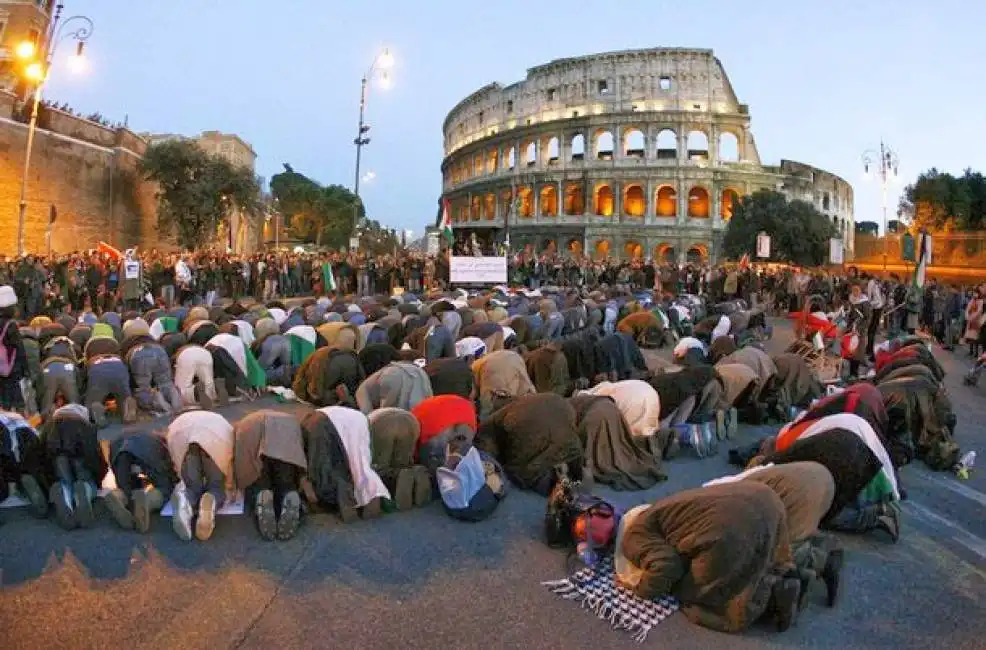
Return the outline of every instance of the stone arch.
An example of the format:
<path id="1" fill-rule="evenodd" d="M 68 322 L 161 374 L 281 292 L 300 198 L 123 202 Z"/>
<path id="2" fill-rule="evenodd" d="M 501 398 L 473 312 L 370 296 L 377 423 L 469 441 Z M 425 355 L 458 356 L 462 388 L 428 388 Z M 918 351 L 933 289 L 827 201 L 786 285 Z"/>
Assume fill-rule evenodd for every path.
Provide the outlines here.
<path id="1" fill-rule="evenodd" d="M 670 185 L 664 185 L 659 187 L 656 193 L 655 208 L 655 215 L 661 217 L 676 217 L 678 210 L 676 189 Z"/>
<path id="2" fill-rule="evenodd" d="M 631 259 L 639 259 L 643 257 L 643 247 L 639 242 L 631 240 L 626 242 L 624 246 L 624 254 Z"/>
<path id="3" fill-rule="evenodd" d="M 678 143 L 676 133 L 670 129 L 663 129 L 657 134 L 656 143 L 657 158 L 663 160 L 673 160 L 677 159 L 678 153 Z"/>
<path id="4" fill-rule="evenodd" d="M 493 193 L 488 193 L 484 196 L 483 215 L 486 220 L 493 220 L 496 216 L 496 195 Z"/>
<path id="5" fill-rule="evenodd" d="M 487 157 L 487 164 L 486 166 L 488 174 L 495 174 L 498 168 L 499 154 L 499 150 L 495 148 L 488 150 Z"/>
<path id="6" fill-rule="evenodd" d="M 594 247 L 594 256 L 598 258 L 604 258 L 608 256 L 610 251 L 611 245 L 610 241 L 606 239 L 596 240 Z"/>
<path id="7" fill-rule="evenodd" d="M 735 208 L 738 204 L 739 200 L 739 193 L 735 190 L 731 188 L 727 188 L 722 191 L 720 199 L 720 216 L 723 221 L 728 221 L 732 218 Z"/>
<path id="8" fill-rule="evenodd" d="M 703 187 L 699 186 L 695 186 L 690 189 L 688 197 L 688 216 L 694 218 L 708 218 L 710 214 L 710 207 L 709 192 Z"/>
<path id="9" fill-rule="evenodd" d="M 613 135 L 610 131 L 603 129 L 599 129 L 595 134 L 593 139 L 595 159 L 602 160 L 610 160 L 613 158 L 614 146 L 614 140 Z"/>
<path id="10" fill-rule="evenodd" d="M 533 192 L 530 186 L 523 186 L 518 189 L 518 200 L 519 204 L 518 209 L 518 213 L 520 217 L 530 218 L 534 215 L 533 196 Z"/>
<path id="11" fill-rule="evenodd" d="M 830 193 L 827 191 L 823 193 L 822 200 L 822 210 L 826 211 L 830 210 L 831 202 Z"/>
<path id="12" fill-rule="evenodd" d="M 594 189 L 593 204 L 593 214 L 600 216 L 612 216 L 614 211 L 614 206 L 615 202 L 612 187 L 607 184 L 601 184 Z"/>
<path id="13" fill-rule="evenodd" d="M 544 145 L 544 164 L 549 165 L 553 165 L 558 163 L 560 156 L 560 143 L 558 137 L 553 136 L 546 140 L 546 145 Z"/>
<path id="14" fill-rule="evenodd" d="M 571 160 L 574 161 L 585 160 L 586 144 L 586 137 L 581 133 L 576 133 L 571 140 Z"/>
<path id="15" fill-rule="evenodd" d="M 541 241 L 540 252 L 549 254 L 553 254 L 557 252 L 557 245 L 554 239 L 547 238 Z"/>
<path id="16" fill-rule="evenodd" d="M 635 127 L 628 127 L 624 132 L 623 136 L 622 149 L 625 156 L 629 157 L 644 158 L 646 154 L 646 141 L 643 133 L 639 128 Z"/>
<path id="17" fill-rule="evenodd" d="M 480 195 L 475 195 L 471 197 L 470 214 L 471 220 L 475 221 L 479 220 L 481 216 L 482 202 Z"/>
<path id="18" fill-rule="evenodd" d="M 473 162 L 473 176 L 480 176 L 484 174 L 484 157 L 482 151 L 474 155 Z"/>
<path id="19" fill-rule="evenodd" d="M 674 247 L 670 244 L 666 242 L 662 242 L 655 248 L 654 255 L 655 261 L 660 264 L 671 264 L 675 263 L 675 256 L 676 252 Z"/>
<path id="20" fill-rule="evenodd" d="M 539 210 L 541 215 L 548 216 L 557 216 L 558 212 L 558 202 L 557 189 L 554 184 L 548 184 L 541 187 L 539 193 Z"/>
<path id="21" fill-rule="evenodd" d="M 637 217 L 644 217 L 647 211 L 646 203 L 647 204 L 645 191 L 641 184 L 637 183 L 632 183 L 625 186 L 623 192 L 623 210 L 626 215 Z"/>
<path id="22" fill-rule="evenodd" d="M 500 204 L 498 207 L 498 211 L 500 215 L 506 217 L 510 216 L 510 212 L 513 201 L 513 192 L 508 189 L 500 193 Z"/>
<path id="23" fill-rule="evenodd" d="M 566 250 L 574 256 L 578 257 L 582 256 L 583 252 L 583 243 L 581 239 L 573 238 L 568 240 L 566 246 Z"/>
<path id="24" fill-rule="evenodd" d="M 700 264 L 705 263 L 708 258 L 708 248 L 706 244 L 700 243 L 695 243 L 686 251 L 686 263 L 693 264 Z"/>
<path id="25" fill-rule="evenodd" d="M 720 161 L 729 162 L 737 162 L 740 160 L 739 151 L 739 142 L 737 137 L 733 132 L 725 131 L 720 134 L 717 149 L 717 156 Z"/>
<path id="26" fill-rule="evenodd" d="M 701 130 L 694 130 L 688 133 L 687 140 L 687 155 L 689 160 L 694 161 L 707 161 L 709 158 L 709 140 L 707 134 Z"/>
<path id="27" fill-rule="evenodd" d="M 585 203 L 584 188 L 582 183 L 575 182 L 566 184 L 564 191 L 563 212 L 567 215 L 583 215 L 585 211 Z"/>
<path id="28" fill-rule="evenodd" d="M 526 144 L 525 151 L 524 162 L 525 166 L 530 167 L 536 165 L 537 159 L 537 143 L 533 141 Z"/>

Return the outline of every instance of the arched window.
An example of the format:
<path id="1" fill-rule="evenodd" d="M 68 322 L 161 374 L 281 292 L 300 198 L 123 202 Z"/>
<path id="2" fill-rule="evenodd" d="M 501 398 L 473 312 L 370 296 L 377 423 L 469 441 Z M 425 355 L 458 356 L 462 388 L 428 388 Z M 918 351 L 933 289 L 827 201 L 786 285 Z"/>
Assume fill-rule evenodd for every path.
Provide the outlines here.
<path id="1" fill-rule="evenodd" d="M 502 216 L 506 217 L 510 216 L 510 212 L 513 200 L 513 196 L 512 191 L 506 190 L 500 194 L 500 202 L 498 208 L 498 216 Z"/>
<path id="2" fill-rule="evenodd" d="M 528 218 L 532 217 L 534 213 L 533 200 L 533 193 L 530 187 L 525 186 L 518 189 L 519 206 L 518 211 L 520 217 Z"/>
<path id="3" fill-rule="evenodd" d="M 614 142 L 612 133 L 608 131 L 603 130 L 598 132 L 595 137 L 595 146 L 594 150 L 596 155 L 596 159 L 601 160 L 613 160 Z"/>
<path id="4" fill-rule="evenodd" d="M 717 154 L 720 161 L 727 162 L 735 162 L 739 161 L 738 139 L 732 132 L 724 132 L 720 134 L 718 145 L 718 150 Z"/>
<path id="5" fill-rule="evenodd" d="M 487 193 L 484 198 L 484 206 L 483 215 L 486 220 L 493 220 L 496 215 L 496 196 L 492 193 Z"/>
<path id="6" fill-rule="evenodd" d="M 627 241 L 624 247 L 624 252 L 626 256 L 632 259 L 638 259 L 643 257 L 643 248 L 641 244 L 635 241 Z"/>
<path id="7" fill-rule="evenodd" d="M 565 186 L 564 203 L 564 214 L 569 215 L 580 215 L 584 214 L 585 208 L 585 200 L 582 183 L 569 183 Z"/>
<path id="8" fill-rule="evenodd" d="M 529 167 L 536 165 L 537 155 L 537 146 L 535 142 L 529 142 L 526 148 L 525 165 Z"/>
<path id="9" fill-rule="evenodd" d="M 473 160 L 473 164 L 474 176 L 480 176 L 484 174 L 484 161 L 482 153 L 477 153 Z"/>
<path id="10" fill-rule="evenodd" d="M 643 133 L 635 127 L 631 127 L 624 132 L 623 145 L 624 155 L 628 157 L 645 158 L 645 139 Z"/>
<path id="11" fill-rule="evenodd" d="M 827 212 L 830 208 L 830 192 L 824 192 L 822 200 L 822 209 Z"/>
<path id="12" fill-rule="evenodd" d="M 700 264 L 704 262 L 707 256 L 707 248 L 703 245 L 695 245 L 688 249 L 686 256 L 686 262 L 690 264 Z"/>
<path id="13" fill-rule="evenodd" d="M 656 216 L 663 217 L 675 217 L 678 211 L 677 204 L 677 197 L 675 188 L 666 184 L 658 189 L 656 197 Z"/>
<path id="14" fill-rule="evenodd" d="M 567 244 L 567 249 L 573 256 L 580 257 L 583 252 L 583 245 L 581 240 L 577 239 L 570 239 Z"/>
<path id="15" fill-rule="evenodd" d="M 470 209 L 471 219 L 474 221 L 479 220 L 481 216 L 481 197 L 477 195 L 472 197 L 471 202 L 471 211 Z"/>
<path id="16" fill-rule="evenodd" d="M 610 242 L 607 240 L 598 240 L 595 244 L 594 249 L 596 258 L 604 258 L 609 255 L 610 247 Z"/>
<path id="17" fill-rule="evenodd" d="M 677 159 L 678 153 L 678 148 L 677 137 L 674 131 L 668 129 L 664 129 L 658 133 L 656 142 L 657 150 L 657 158 L 660 160 L 673 160 Z"/>
<path id="18" fill-rule="evenodd" d="M 579 133 L 572 138 L 571 149 L 572 160 L 577 161 L 584 160 L 585 156 L 585 146 L 586 148 L 585 137 L 583 134 Z"/>
<path id="19" fill-rule="evenodd" d="M 560 152 L 559 138 L 553 137 L 548 140 L 546 151 L 546 163 L 549 165 L 554 165 L 558 163 Z"/>
<path id="20" fill-rule="evenodd" d="M 707 161 L 709 157 L 708 136 L 702 131 L 691 131 L 688 135 L 687 143 L 688 151 L 688 159 L 692 161 Z"/>
<path id="21" fill-rule="evenodd" d="M 612 188 L 608 185 L 600 185 L 595 189 L 594 196 L 594 214 L 600 216 L 612 216 L 614 211 L 614 197 Z"/>
<path id="22" fill-rule="evenodd" d="M 673 264 L 675 261 L 675 250 L 669 243 L 661 243 L 655 248 L 654 257 L 655 261 L 662 264 Z"/>
<path id="23" fill-rule="evenodd" d="M 494 148 L 489 151 L 487 155 L 487 174 L 495 174 L 498 168 L 498 159 L 499 153 L 498 149 Z"/>
<path id="24" fill-rule="evenodd" d="M 510 147 L 508 154 L 505 160 L 505 165 L 506 163 L 508 169 L 512 170 L 515 169 L 516 161 L 516 151 L 515 147 Z"/>
<path id="25" fill-rule="evenodd" d="M 624 188 L 623 210 L 626 215 L 637 217 L 643 217 L 646 213 L 646 200 L 644 188 L 639 184 L 629 184 Z"/>
<path id="26" fill-rule="evenodd" d="M 720 206 L 720 216 L 724 221 L 728 221 L 732 218 L 735 207 L 739 200 L 739 194 L 734 190 L 728 188 L 722 191 Z"/>
<path id="27" fill-rule="evenodd" d="M 556 187 L 552 184 L 543 186 L 540 190 L 539 197 L 539 206 L 540 214 L 546 216 L 557 216 L 558 212 L 558 200 Z"/>
<path id="28" fill-rule="evenodd" d="M 696 186 L 689 191 L 688 202 L 688 216 L 696 218 L 705 218 L 709 217 L 709 196 L 707 190 L 701 187 Z"/>

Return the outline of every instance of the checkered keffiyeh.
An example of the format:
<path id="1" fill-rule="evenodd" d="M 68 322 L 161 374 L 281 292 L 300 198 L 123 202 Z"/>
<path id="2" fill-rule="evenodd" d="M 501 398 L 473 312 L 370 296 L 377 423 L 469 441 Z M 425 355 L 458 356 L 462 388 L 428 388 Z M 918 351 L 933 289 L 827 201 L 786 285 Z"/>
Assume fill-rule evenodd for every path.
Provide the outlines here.
<path id="1" fill-rule="evenodd" d="M 678 600 L 668 596 L 655 600 L 646 600 L 638 597 L 631 591 L 615 584 L 613 557 L 609 555 L 600 559 L 595 566 L 585 568 L 562 580 L 541 583 L 565 599 L 581 601 L 582 607 L 592 609 L 600 619 L 609 621 L 615 629 L 624 630 L 634 635 L 634 640 L 642 644 L 650 630 L 679 609 Z"/>

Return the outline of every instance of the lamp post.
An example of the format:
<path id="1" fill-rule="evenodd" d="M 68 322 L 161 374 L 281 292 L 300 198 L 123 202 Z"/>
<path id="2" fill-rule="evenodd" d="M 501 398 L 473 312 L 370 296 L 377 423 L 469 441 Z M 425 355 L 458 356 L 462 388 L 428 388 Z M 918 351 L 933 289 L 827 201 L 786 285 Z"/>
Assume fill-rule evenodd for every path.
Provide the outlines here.
<path id="1" fill-rule="evenodd" d="M 886 273 L 889 242 L 888 223 L 888 202 L 887 191 L 888 185 L 898 177 L 899 159 L 897 153 L 881 140 L 879 150 L 867 150 L 861 155 L 864 168 L 864 178 L 868 178 L 871 170 L 877 175 L 881 185 L 884 238 L 884 249 L 883 258 L 884 273 Z"/>
<path id="2" fill-rule="evenodd" d="M 20 58 L 33 61 L 26 66 L 25 73 L 29 80 L 35 82 L 32 110 L 30 118 L 20 192 L 17 239 L 18 255 L 25 254 L 25 224 L 27 204 L 26 195 L 33 143 L 36 130 L 43 89 L 49 77 L 52 63 L 58 44 L 65 39 L 74 39 L 77 43 L 75 61 L 81 62 L 85 44 L 93 32 L 94 25 L 91 19 L 82 15 L 71 16 L 62 22 L 60 17 L 65 5 L 59 2 L 39 49 L 28 42 L 22 43 L 17 47 L 17 54 Z"/>
<path id="3" fill-rule="evenodd" d="M 361 154 L 362 147 L 370 143 L 370 139 L 367 135 L 370 129 L 369 125 L 365 123 L 365 112 L 369 80 L 373 78 L 375 74 L 379 73 L 382 87 L 387 88 L 390 84 L 388 70 L 393 66 L 394 60 L 389 49 L 385 49 L 374 58 L 370 67 L 361 79 L 361 89 L 360 94 L 358 132 L 354 142 L 356 146 L 356 154 L 354 184 L 354 194 L 356 198 L 353 210 L 353 237 L 358 236 L 359 216 L 359 194 Z"/>

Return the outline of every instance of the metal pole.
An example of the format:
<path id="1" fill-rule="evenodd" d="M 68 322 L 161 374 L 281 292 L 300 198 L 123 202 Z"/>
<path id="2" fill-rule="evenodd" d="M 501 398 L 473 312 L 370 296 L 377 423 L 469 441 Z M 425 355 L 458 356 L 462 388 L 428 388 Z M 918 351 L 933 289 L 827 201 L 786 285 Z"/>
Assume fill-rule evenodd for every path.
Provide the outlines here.
<path id="1" fill-rule="evenodd" d="M 353 219 L 351 237 L 355 237 L 358 229 L 359 215 L 359 204 L 360 206 L 359 194 L 361 151 L 362 147 L 365 143 L 364 137 L 366 93 L 368 80 L 365 74 L 361 80 L 361 86 L 359 108 L 358 134 L 355 140 L 356 150 L 356 154 L 354 184 L 354 193 L 356 200 L 353 206 Z"/>
<path id="2" fill-rule="evenodd" d="M 19 205 L 17 250 L 19 256 L 23 256 L 25 252 L 25 227 L 27 203 L 26 197 L 28 178 L 34 139 L 38 118 L 43 82 L 41 80 L 35 90 L 32 111 L 28 131 L 24 163 L 22 174 Z"/>
<path id="3" fill-rule="evenodd" d="M 279 212 L 276 212 L 274 219 L 275 241 L 275 250 L 279 250 L 279 240 L 280 220 L 281 216 Z"/>

